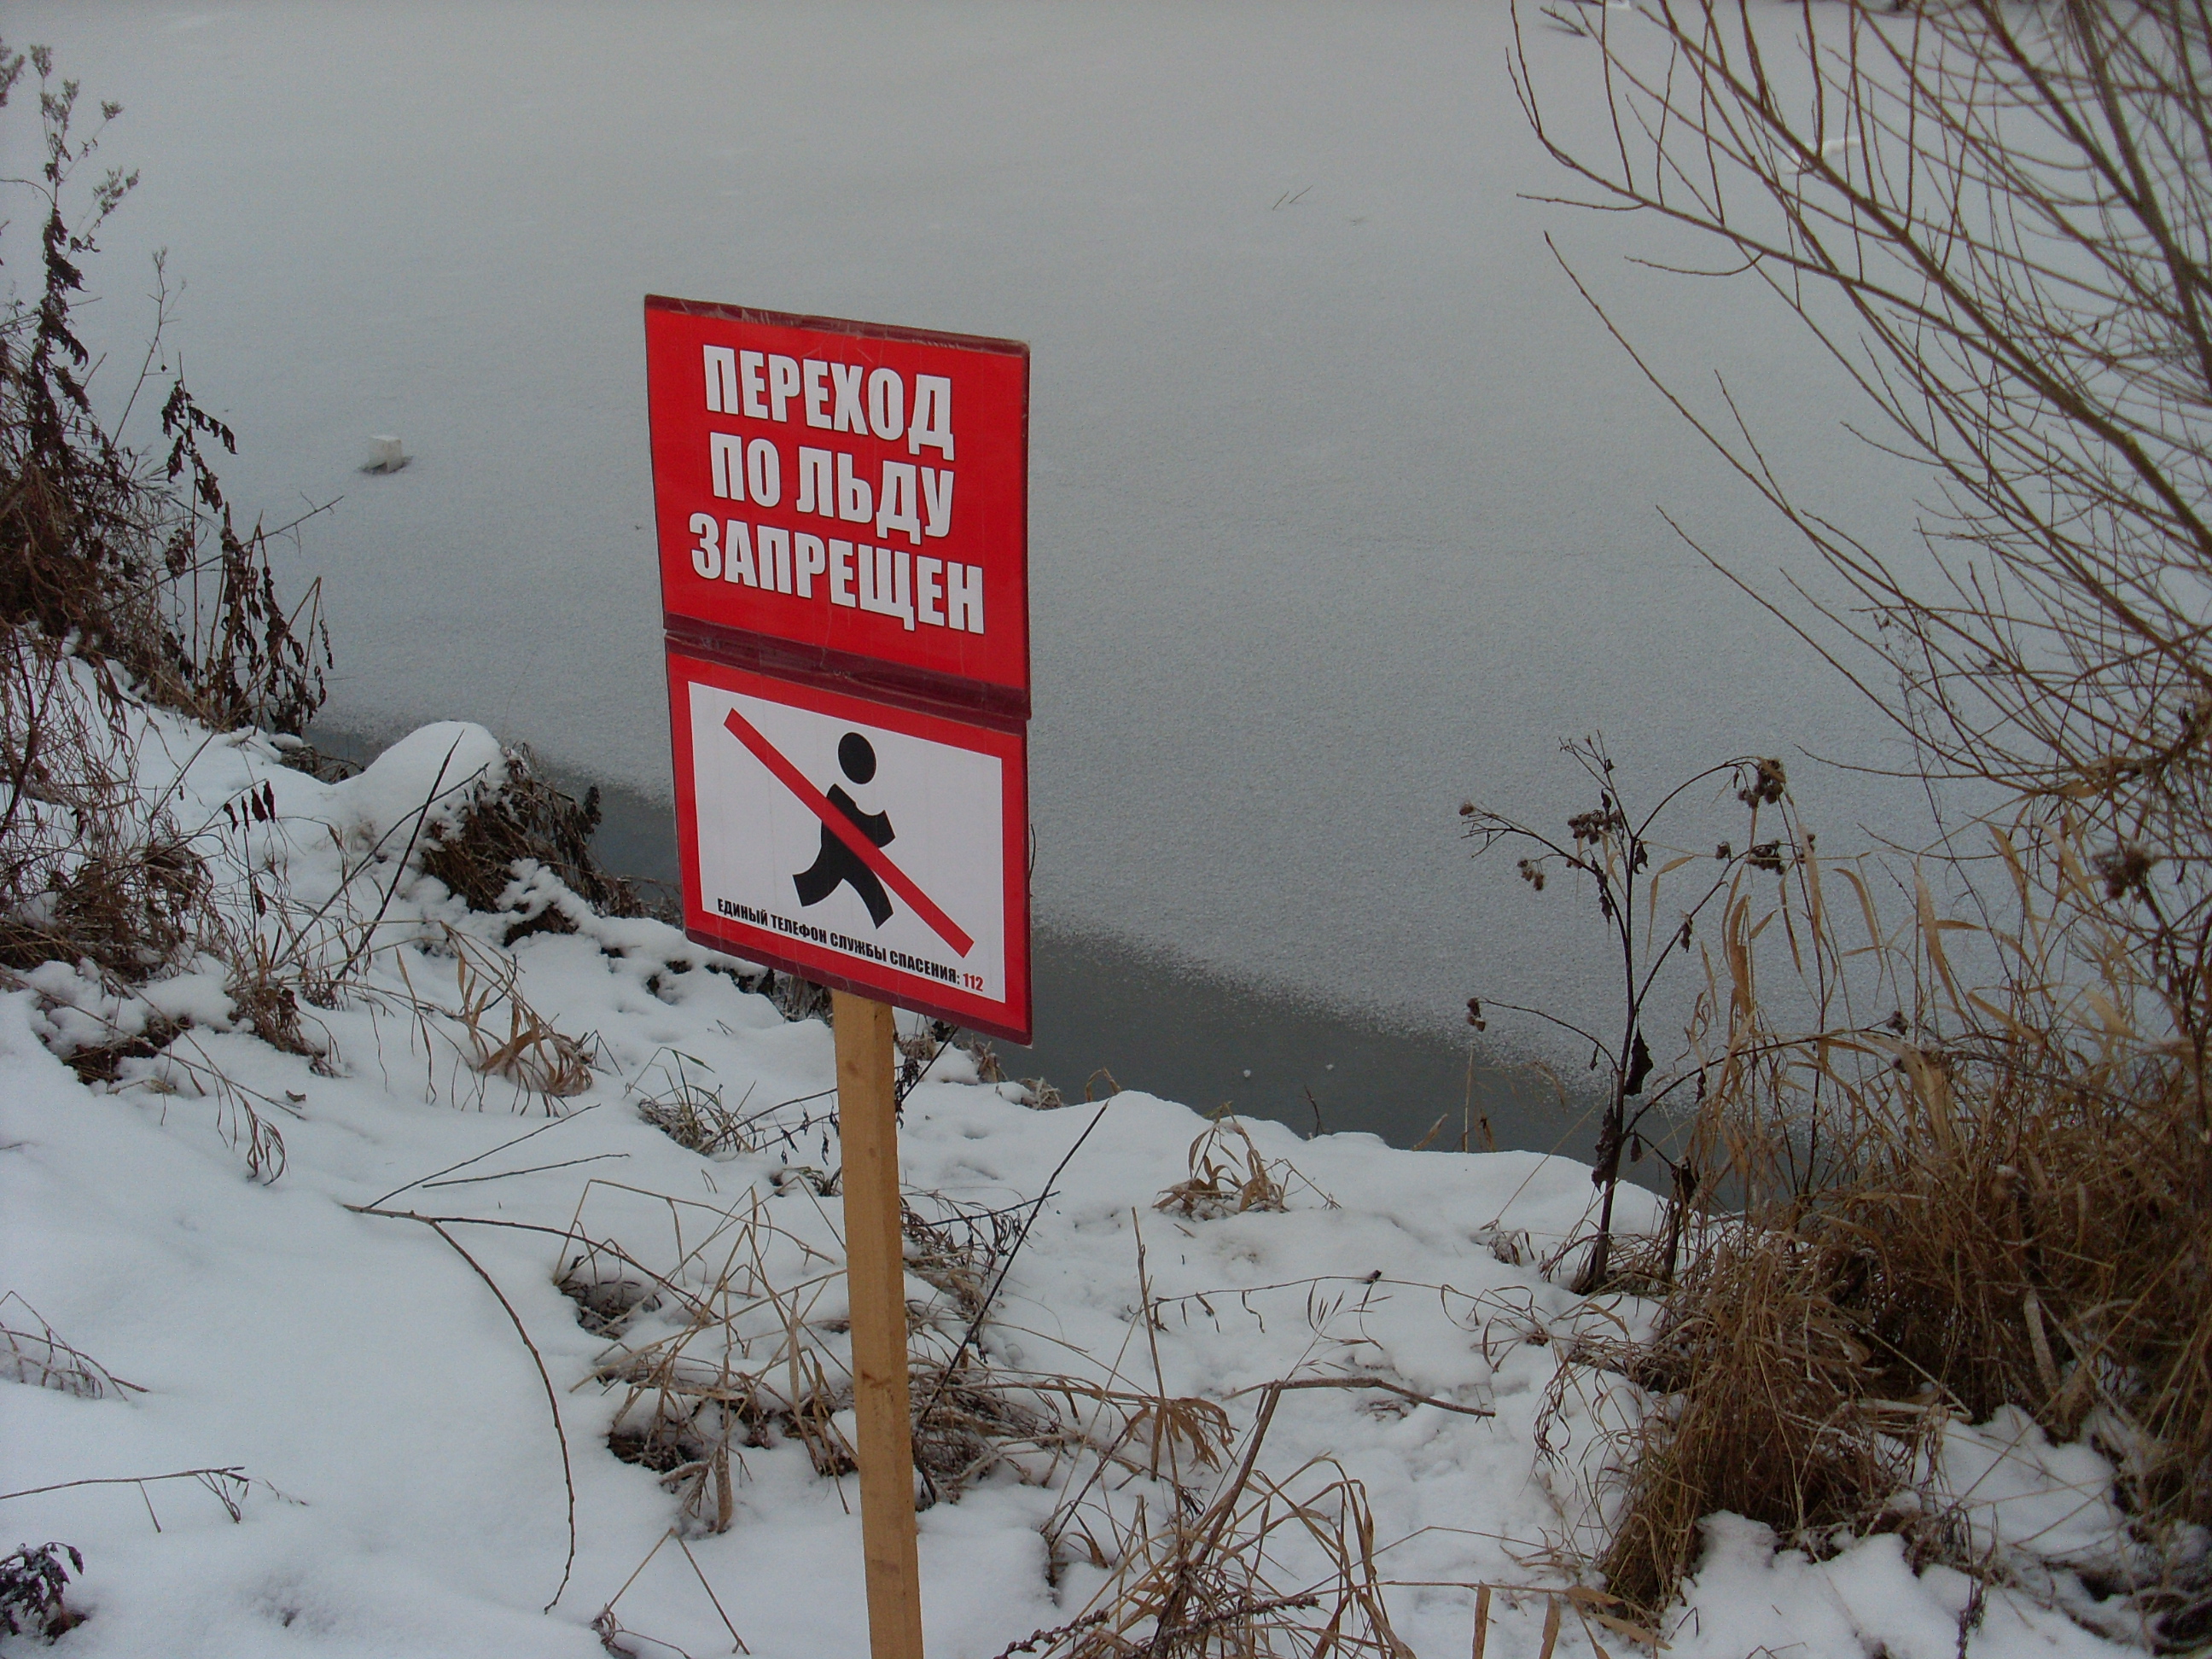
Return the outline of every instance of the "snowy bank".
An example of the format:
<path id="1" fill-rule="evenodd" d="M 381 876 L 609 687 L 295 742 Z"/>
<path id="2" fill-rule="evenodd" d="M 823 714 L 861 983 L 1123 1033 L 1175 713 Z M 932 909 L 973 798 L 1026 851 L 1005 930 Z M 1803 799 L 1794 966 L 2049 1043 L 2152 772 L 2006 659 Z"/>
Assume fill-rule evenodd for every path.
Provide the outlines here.
<path id="1" fill-rule="evenodd" d="M 499 748 L 479 726 L 429 727 L 335 787 L 286 768 L 276 746 L 133 706 L 116 740 L 146 818 L 168 822 L 213 878 L 198 947 L 137 988 L 87 963 L 0 975 L 0 1325 L 5 1526 L 19 1541 L 66 1540 L 86 1558 L 57 1652 L 88 1655 L 572 1655 L 747 1650 L 763 1658 L 866 1651 L 856 1481 L 840 1468 L 843 1310 L 830 1032 L 784 1018 L 745 966 L 711 956 L 658 921 L 600 918 L 540 872 L 519 872 L 506 916 L 470 912 L 420 867 L 422 848 L 505 775 Z M 1234 1479 L 1266 1414 L 1249 1490 L 1335 1517 L 1405 1650 L 1466 1652 L 1483 1598 L 1492 1656 L 1615 1651 L 1628 1639 L 1571 1575 L 1603 1523 L 1607 1437 L 1643 1405 L 1621 1378 L 1572 1362 L 1579 1338 L 1642 1330 L 1647 1307 L 1573 1297 L 1544 1267 L 1587 1220 L 1594 1193 L 1584 1165 L 1531 1154 L 1407 1153 L 1358 1133 L 1301 1139 L 1274 1123 L 1212 1127 L 1184 1107 L 1132 1092 L 1048 1112 L 908 1022 L 916 1065 L 902 1127 L 919 1396 L 974 1332 L 979 1358 L 956 1378 L 960 1428 L 937 1434 L 919 1528 L 931 1654 L 977 1659 L 1075 1620 L 1179 1504 L 1208 1504 Z M 1729 1659 L 1760 1646 L 1817 1659 L 2008 1659 L 2108 1648 L 2027 1587 L 1986 1591 L 1877 1537 L 1815 1562 L 1725 1516 L 1664 1635 L 1674 1654 Z M 1958 1441 L 1971 1524 L 2064 1560 L 2095 1552 L 2113 1527 L 2096 1457 L 2002 1423 Z M 1291 1527 L 1267 1567 L 1287 1601 L 1344 1565 Z M 1648 1194 L 1624 1189 L 1627 1227 L 1657 1219 Z"/>

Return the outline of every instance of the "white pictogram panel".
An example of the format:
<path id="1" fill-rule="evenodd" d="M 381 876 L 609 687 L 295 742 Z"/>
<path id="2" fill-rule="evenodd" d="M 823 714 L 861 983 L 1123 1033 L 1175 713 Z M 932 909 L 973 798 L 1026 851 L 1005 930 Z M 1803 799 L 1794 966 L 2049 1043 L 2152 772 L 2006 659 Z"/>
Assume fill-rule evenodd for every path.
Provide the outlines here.
<path id="1" fill-rule="evenodd" d="M 1020 736 L 670 653 L 687 927 L 731 951 L 1000 1035 L 1029 1036 L 1024 743 Z"/>

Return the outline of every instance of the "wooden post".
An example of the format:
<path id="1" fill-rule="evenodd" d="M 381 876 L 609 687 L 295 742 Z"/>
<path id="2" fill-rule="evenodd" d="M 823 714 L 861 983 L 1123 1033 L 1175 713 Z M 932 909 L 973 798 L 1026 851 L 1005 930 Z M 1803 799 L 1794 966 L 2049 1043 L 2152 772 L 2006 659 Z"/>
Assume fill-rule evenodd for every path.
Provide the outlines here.
<path id="1" fill-rule="evenodd" d="M 895 1025 L 890 1006 L 847 993 L 832 992 L 836 1066 L 866 1591 L 872 1659 L 922 1659 L 894 1085 Z"/>

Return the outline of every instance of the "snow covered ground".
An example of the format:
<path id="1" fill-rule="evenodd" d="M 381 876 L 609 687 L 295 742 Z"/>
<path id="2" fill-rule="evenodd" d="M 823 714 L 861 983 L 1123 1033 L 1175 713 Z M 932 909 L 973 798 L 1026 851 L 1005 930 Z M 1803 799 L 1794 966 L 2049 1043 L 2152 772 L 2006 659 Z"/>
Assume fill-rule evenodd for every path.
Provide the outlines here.
<path id="1" fill-rule="evenodd" d="M 662 924 L 597 917 L 541 873 L 518 878 L 508 915 L 471 914 L 418 867 L 422 847 L 504 771 L 483 728 L 451 722 L 417 732 L 361 776 L 331 787 L 283 766 L 274 744 L 131 708 L 118 756 L 216 876 L 210 913 L 312 980 L 352 961 L 329 1006 L 301 1004 L 297 1054 L 251 1030 L 216 958 L 131 991 L 61 963 L 0 980 L 0 1283 L 10 1345 L 0 1361 L 0 1534 L 85 1553 L 70 1603 L 91 1615 L 54 1648 L 78 1655 L 593 1655 L 608 1631 L 615 1652 L 730 1652 L 733 1631 L 762 1659 L 866 1651 L 856 1480 L 817 1472 L 835 1418 L 799 1432 L 774 1409 L 834 1390 L 843 1339 L 831 1042 Z M 1540 1269 L 1588 1212 L 1589 1171 L 1562 1158 L 1398 1152 L 1371 1138 L 1249 1126 L 1284 1209 L 1154 1204 L 1185 1181 L 1206 1123 L 1182 1106 L 1137 1094 L 1039 1111 L 948 1047 L 905 1101 L 902 1167 L 926 1231 L 910 1253 L 918 1357 L 943 1356 L 965 1326 L 957 1244 L 1035 1213 L 981 1337 L 988 1366 L 1040 1412 L 1060 1388 L 1059 1451 L 1032 1443 L 920 1516 L 926 1626 L 938 1659 L 980 1659 L 1077 1616 L 1109 1577 L 1081 1543 L 1173 1502 L 1167 1484 L 1096 1455 L 1119 1421 L 1127 1464 L 1158 1463 L 1205 1502 L 1237 1463 L 1271 1380 L 1367 1379 L 1280 1393 L 1257 1467 L 1295 1498 L 1355 1480 L 1373 1518 L 1372 1559 L 1398 1639 L 1425 1656 L 1468 1651 L 1479 1582 L 1494 1590 L 1487 1653 L 1534 1656 L 1557 1606 L 1561 1653 L 1620 1652 L 1625 1638 L 1556 1596 L 1600 1519 L 1587 1499 L 1631 1392 L 1609 1375 L 1564 1365 L 1577 1333 L 1639 1327 L 1646 1309 L 1583 1304 Z M 1863 1541 L 1817 1564 L 1725 1517 L 1666 1636 L 1675 1656 L 2025 1659 L 2107 1646 L 2021 1590 L 1992 1589 L 1960 1647 L 1973 1585 L 1944 1567 L 1914 1572 L 1893 1537 Z M 1959 1437 L 1947 1469 L 1978 1538 L 2063 1564 L 2108 1550 L 2117 1525 L 2100 1459 L 2003 1420 Z M 672 1481 L 609 1449 L 638 1361 L 690 1343 L 682 1363 L 736 1367 L 758 1392 L 769 1425 L 735 1450 L 726 1496 L 701 1469 Z M 640 1116 L 719 1099 L 744 1144 L 695 1152 Z M 118 1056 L 111 1081 L 83 1082 L 64 1057 L 179 1025 L 159 1052 Z M 1321 1559 L 1288 1540 L 1278 1581 L 1297 1589 Z M 574 929 L 507 934 L 550 908 Z M 1148 1440 L 1131 1398 L 1160 1400 Z M 1627 1194 L 1630 1225 L 1653 1219 L 1645 1194 Z M 1234 1131 L 1213 1145 L 1252 1172 Z"/>

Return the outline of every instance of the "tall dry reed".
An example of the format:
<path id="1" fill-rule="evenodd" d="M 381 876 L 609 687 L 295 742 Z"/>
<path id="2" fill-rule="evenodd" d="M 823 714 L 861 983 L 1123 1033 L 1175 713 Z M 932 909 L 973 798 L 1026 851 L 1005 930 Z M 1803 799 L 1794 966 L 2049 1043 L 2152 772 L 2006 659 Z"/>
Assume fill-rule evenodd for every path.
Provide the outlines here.
<path id="1" fill-rule="evenodd" d="M 1989 852 L 1936 870 L 1967 878 L 1948 915 L 1920 868 L 1824 862 L 1791 807 L 1779 870 L 1736 873 L 1689 1033 L 1699 1100 L 1681 1139 L 1684 1254 L 1657 1335 L 1626 1367 L 1664 1403 L 1644 1419 L 1626 1474 L 1626 1515 L 1601 1561 L 1609 1588 L 1647 1614 L 1661 1607 L 1693 1559 L 1700 1516 L 1729 1509 L 1817 1547 L 1822 1528 L 1903 1527 L 1938 1556 L 1961 1535 L 1946 1517 L 1893 1504 L 1939 1424 L 2021 1407 L 2057 1440 L 2087 1435 L 2114 1460 L 2134 1547 L 2095 1588 L 2133 1595 L 2157 1645 L 2185 1649 L 2212 1632 L 2212 1578 L 2196 1546 L 2212 1510 L 2212 1132 L 2204 1059 L 2172 985 L 2148 975 L 2112 911 L 2142 896 L 2113 882 L 2085 849 L 2080 821 L 2063 800 L 1986 828 Z"/>

